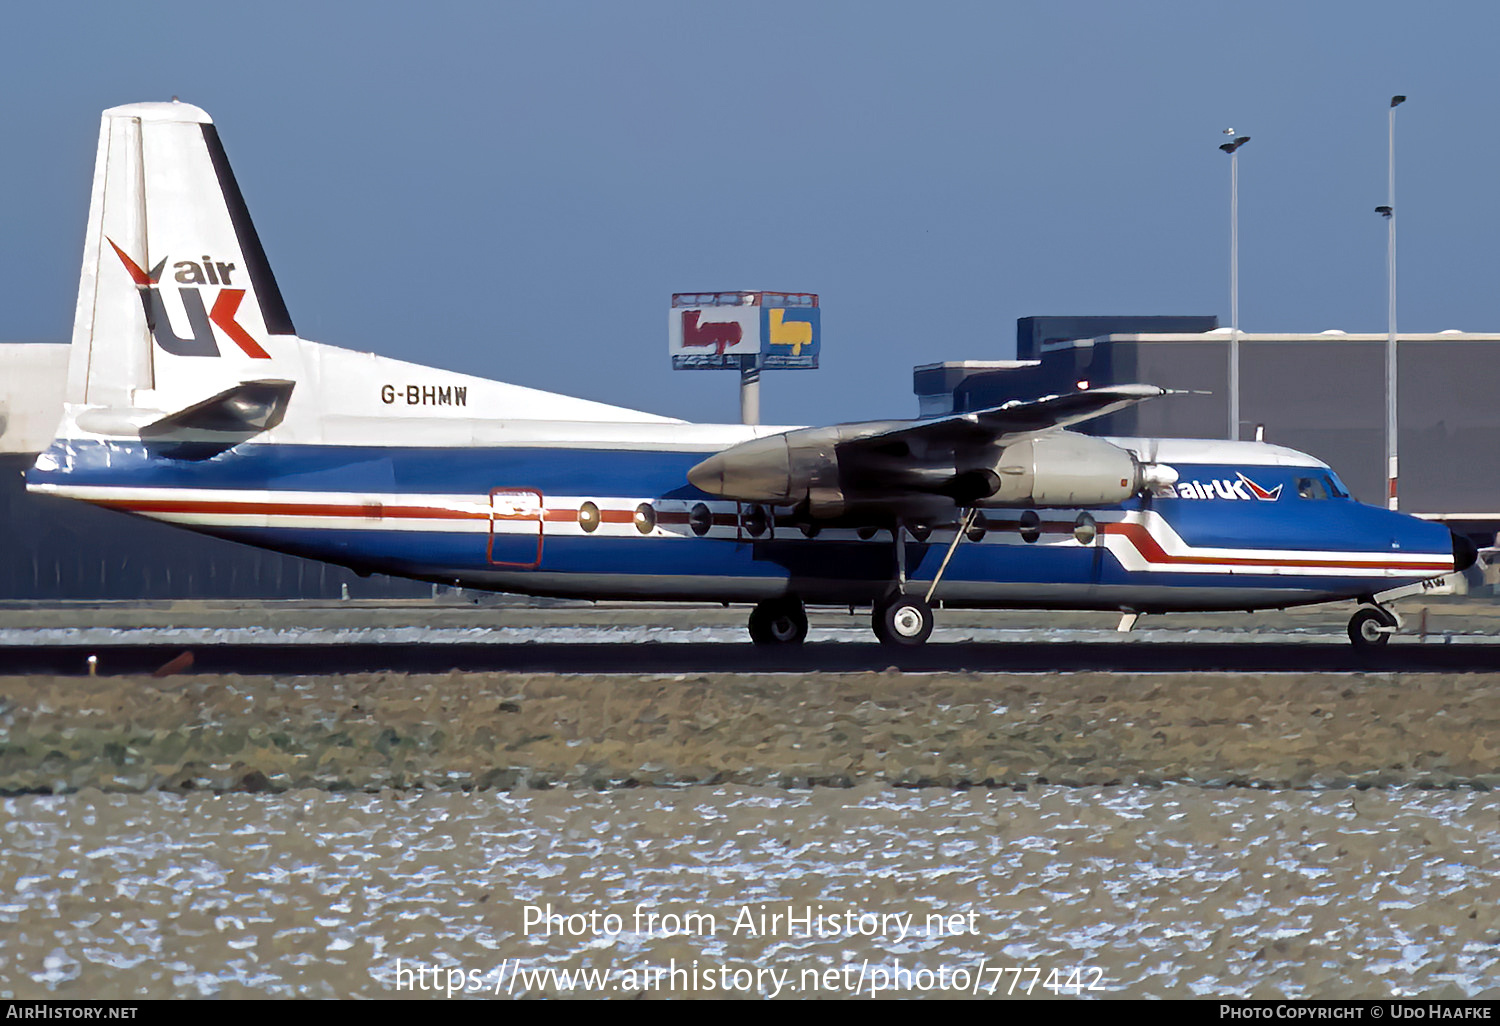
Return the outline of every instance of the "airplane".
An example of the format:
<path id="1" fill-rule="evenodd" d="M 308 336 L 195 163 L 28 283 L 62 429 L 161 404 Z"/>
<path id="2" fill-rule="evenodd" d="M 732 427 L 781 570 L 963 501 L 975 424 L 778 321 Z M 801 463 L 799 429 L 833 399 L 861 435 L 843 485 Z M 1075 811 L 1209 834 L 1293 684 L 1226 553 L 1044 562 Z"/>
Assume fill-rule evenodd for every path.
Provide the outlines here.
<path id="1" fill-rule="evenodd" d="M 1259 610 L 1354 599 L 1348 633 L 1355 646 L 1384 645 L 1401 624 L 1390 604 L 1474 563 L 1474 545 L 1440 525 L 1354 501 L 1328 464 L 1300 452 L 1263 442 L 1089 437 L 1070 427 L 1169 393 L 1149 384 L 1101 387 L 936 418 L 794 428 L 698 424 L 316 343 L 298 337 L 212 120 L 201 108 L 174 100 L 118 106 L 103 112 L 72 340 L 65 410 L 54 441 L 27 473 L 27 488 L 369 573 L 536 596 L 748 603 L 750 640 L 768 646 L 803 643 L 809 603 L 869 608 L 876 638 L 899 649 L 927 642 L 939 607 L 1112 611 L 1127 631 L 1143 613 Z"/>

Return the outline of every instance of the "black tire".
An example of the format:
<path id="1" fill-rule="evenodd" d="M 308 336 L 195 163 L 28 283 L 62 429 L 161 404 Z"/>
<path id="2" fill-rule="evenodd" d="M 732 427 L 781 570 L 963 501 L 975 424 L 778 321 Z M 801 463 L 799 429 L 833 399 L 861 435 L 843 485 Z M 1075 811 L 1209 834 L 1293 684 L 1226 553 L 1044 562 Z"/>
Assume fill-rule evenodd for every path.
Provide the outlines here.
<path id="1" fill-rule="evenodd" d="M 893 647 L 919 647 L 928 640 L 934 627 L 934 617 L 931 608 L 923 600 L 910 596 L 900 596 L 875 606 L 872 617 L 872 629 L 881 643 Z"/>
<path id="2" fill-rule="evenodd" d="M 756 645 L 800 645 L 805 641 L 808 631 L 808 622 L 804 604 L 797 598 L 781 598 L 764 600 L 756 605 L 750 615 L 748 626 L 751 639 Z"/>
<path id="3" fill-rule="evenodd" d="M 1378 628 L 1395 626 L 1395 620 L 1382 610 L 1371 607 L 1361 607 L 1351 617 L 1348 627 L 1348 636 L 1355 647 L 1361 649 L 1374 648 L 1388 644 L 1392 633 Z"/>

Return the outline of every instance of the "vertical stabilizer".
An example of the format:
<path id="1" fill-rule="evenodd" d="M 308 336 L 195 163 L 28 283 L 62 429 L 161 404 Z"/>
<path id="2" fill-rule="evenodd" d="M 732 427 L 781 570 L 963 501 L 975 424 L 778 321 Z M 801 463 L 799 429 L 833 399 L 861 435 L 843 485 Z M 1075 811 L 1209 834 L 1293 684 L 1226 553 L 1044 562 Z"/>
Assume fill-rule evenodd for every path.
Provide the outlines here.
<path id="1" fill-rule="evenodd" d="M 296 335 L 210 116 L 195 106 L 175 101 L 126 105 L 103 112 L 73 334 L 68 393 L 71 402 L 115 409 L 142 407 L 170 408 L 238 381 L 276 376 L 277 338 Z"/>

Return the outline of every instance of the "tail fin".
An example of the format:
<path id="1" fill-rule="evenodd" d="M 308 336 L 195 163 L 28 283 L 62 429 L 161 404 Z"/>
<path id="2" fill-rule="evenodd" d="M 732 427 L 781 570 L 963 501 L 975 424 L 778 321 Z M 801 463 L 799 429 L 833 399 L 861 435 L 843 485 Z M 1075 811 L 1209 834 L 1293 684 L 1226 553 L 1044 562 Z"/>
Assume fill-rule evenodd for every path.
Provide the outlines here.
<path id="1" fill-rule="evenodd" d="M 285 377 L 274 369 L 279 337 L 296 334 L 210 116 L 195 106 L 175 101 L 118 106 L 103 113 L 72 341 L 68 394 L 70 403 L 113 409 L 177 409 L 242 380 Z"/>

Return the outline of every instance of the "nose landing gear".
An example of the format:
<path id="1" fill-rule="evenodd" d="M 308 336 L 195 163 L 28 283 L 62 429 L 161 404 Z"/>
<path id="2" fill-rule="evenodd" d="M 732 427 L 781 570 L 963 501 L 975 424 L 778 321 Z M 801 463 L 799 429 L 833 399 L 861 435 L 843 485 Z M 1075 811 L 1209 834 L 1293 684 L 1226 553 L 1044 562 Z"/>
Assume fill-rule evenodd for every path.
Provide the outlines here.
<path id="1" fill-rule="evenodd" d="M 1350 619 L 1348 626 L 1348 635 L 1355 648 L 1368 649 L 1386 645 L 1392 636 L 1399 628 L 1399 621 L 1391 611 L 1379 605 L 1366 605 L 1359 608 Z"/>
<path id="2" fill-rule="evenodd" d="M 1442 585 L 1447 577 L 1438 577 L 1392 588 L 1368 596 L 1360 600 L 1363 604 L 1358 608 L 1349 621 L 1348 635 L 1356 648 L 1367 649 L 1388 644 L 1391 636 L 1402 628 L 1402 620 L 1398 613 L 1386 604 L 1406 597 L 1430 591 Z"/>

